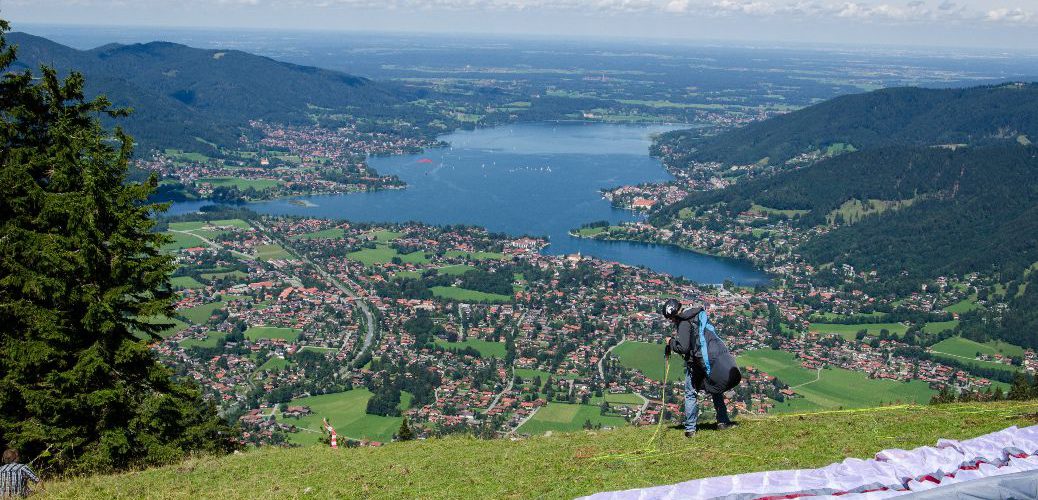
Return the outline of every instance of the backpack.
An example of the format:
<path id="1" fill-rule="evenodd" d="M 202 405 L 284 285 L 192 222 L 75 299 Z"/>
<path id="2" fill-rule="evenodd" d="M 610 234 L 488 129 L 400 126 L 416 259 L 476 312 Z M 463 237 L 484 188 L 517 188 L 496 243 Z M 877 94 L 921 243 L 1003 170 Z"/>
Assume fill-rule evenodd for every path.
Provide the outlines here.
<path id="1" fill-rule="evenodd" d="M 702 357 L 705 374 L 702 387 L 709 393 L 718 394 L 725 392 L 737 386 L 740 382 L 742 377 L 735 358 L 717 334 L 715 328 L 709 321 L 706 311 L 702 309 L 698 315 L 698 337 L 695 341 L 699 342 L 699 349 Z"/>

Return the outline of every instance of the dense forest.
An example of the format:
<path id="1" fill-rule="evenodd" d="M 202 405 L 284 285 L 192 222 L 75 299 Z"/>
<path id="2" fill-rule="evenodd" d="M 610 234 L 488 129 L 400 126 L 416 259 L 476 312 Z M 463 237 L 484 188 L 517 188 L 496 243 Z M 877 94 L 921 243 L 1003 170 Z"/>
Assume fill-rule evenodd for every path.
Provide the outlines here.
<path id="1" fill-rule="evenodd" d="M 842 155 L 805 168 L 742 182 L 724 190 L 697 193 L 655 215 L 653 222 L 664 225 L 683 208 L 703 209 L 716 206 L 731 212 L 746 210 L 753 203 L 777 209 L 805 210 L 794 223 L 807 227 L 829 223 L 845 202 L 877 200 L 896 204 L 894 209 L 873 213 L 852 224 L 846 223 L 804 244 L 798 251 L 809 261 L 816 264 L 849 264 L 858 269 L 876 269 L 885 277 L 898 277 L 885 282 L 885 286 L 911 288 L 928 279 L 943 275 L 993 270 L 1016 276 L 1038 259 L 1038 175 L 1038 147 L 1006 144 L 952 151 L 944 148 L 891 147 Z"/>
<path id="2" fill-rule="evenodd" d="M 797 155 L 839 144 L 849 144 L 860 150 L 894 145 L 923 146 L 943 144 L 975 144 L 997 140 L 1016 140 L 1021 135 L 1032 138 L 1038 136 L 1038 84 L 1007 84 L 960 89 L 889 88 L 868 93 L 843 96 L 797 111 L 716 135 L 710 135 L 702 130 L 675 131 L 661 136 L 654 150 L 658 153 L 665 148 L 674 159 L 669 163 L 674 166 L 688 165 L 691 161 L 733 164 L 750 164 L 766 159 L 773 165 L 781 165 Z"/>
<path id="3" fill-rule="evenodd" d="M 422 127 L 435 120 L 450 120 L 408 103 L 423 96 L 424 90 L 388 82 L 379 82 L 338 72 L 291 64 L 235 50 L 205 50 L 167 42 L 125 45 L 111 44 L 85 51 L 77 50 L 28 33 L 12 33 L 8 40 L 19 47 L 19 59 L 11 69 L 35 71 L 40 64 L 52 65 L 62 76 L 74 69 L 87 77 L 86 96 L 105 95 L 116 105 L 133 108 L 135 113 L 119 123 L 135 136 L 139 149 L 168 147 L 212 153 L 211 143 L 233 146 L 244 133 L 250 120 L 261 119 L 284 123 L 310 123 L 316 110 L 330 117 L 346 115 L 375 121 L 400 119 Z"/>

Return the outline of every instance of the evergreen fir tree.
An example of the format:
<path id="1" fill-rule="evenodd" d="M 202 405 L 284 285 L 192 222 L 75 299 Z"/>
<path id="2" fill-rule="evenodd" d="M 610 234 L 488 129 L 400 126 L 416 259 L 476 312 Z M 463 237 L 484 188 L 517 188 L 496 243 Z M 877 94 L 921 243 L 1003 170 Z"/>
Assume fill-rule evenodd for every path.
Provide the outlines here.
<path id="1" fill-rule="evenodd" d="M 83 76 L 75 72 L 61 80 L 54 70 L 43 66 L 35 77 L 31 72 L 8 73 L 16 51 L 6 43 L 7 22 L 0 20 L 0 179 L 0 325 L 0 440 L 30 457 L 42 455 L 37 465 L 47 470 L 102 471 L 168 463 L 195 451 L 222 452 L 232 448 L 230 431 L 196 387 L 174 381 L 169 370 L 158 363 L 143 339 L 154 339 L 168 324 L 160 320 L 174 313 L 169 279 L 173 261 L 158 250 L 166 238 L 151 231 L 154 213 L 165 208 L 145 201 L 158 183 L 153 175 L 146 183 L 126 183 L 132 140 L 118 129 L 109 132 L 100 125 L 99 117 L 118 118 L 128 112 L 112 109 L 107 98 L 85 99 Z"/>
<path id="2" fill-rule="evenodd" d="M 408 418 L 405 416 L 402 421 L 401 425 L 397 433 L 397 441 L 409 441 L 414 439 L 415 437 L 413 432 L 409 425 Z"/>

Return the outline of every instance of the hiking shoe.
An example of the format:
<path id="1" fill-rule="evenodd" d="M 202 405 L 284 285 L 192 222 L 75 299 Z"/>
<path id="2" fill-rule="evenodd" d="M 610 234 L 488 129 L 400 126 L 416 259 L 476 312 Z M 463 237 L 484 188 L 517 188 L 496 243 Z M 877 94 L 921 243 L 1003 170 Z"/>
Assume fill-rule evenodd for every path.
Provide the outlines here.
<path id="1" fill-rule="evenodd" d="M 695 431 L 686 431 L 685 430 L 684 435 L 686 438 L 691 438 L 695 436 Z"/>
<path id="2" fill-rule="evenodd" d="M 732 423 L 718 423 L 717 426 L 717 430 L 724 430 L 732 428 L 736 424 Z"/>

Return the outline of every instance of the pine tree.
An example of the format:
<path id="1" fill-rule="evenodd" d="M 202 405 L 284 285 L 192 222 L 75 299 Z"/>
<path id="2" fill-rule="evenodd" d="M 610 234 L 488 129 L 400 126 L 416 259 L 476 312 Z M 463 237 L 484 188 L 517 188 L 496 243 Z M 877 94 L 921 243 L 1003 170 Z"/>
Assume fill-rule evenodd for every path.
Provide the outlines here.
<path id="1" fill-rule="evenodd" d="M 231 450 L 230 431 L 196 387 L 172 380 L 172 372 L 158 363 L 141 337 L 153 340 L 168 325 L 159 320 L 174 313 L 169 279 L 173 261 L 158 250 L 166 238 L 152 231 L 154 213 L 165 208 L 145 202 L 157 183 L 154 175 L 145 183 L 126 183 L 132 140 L 118 129 L 109 132 L 100 125 L 99 117 L 118 118 L 128 112 L 112 109 L 107 98 L 85 99 L 83 76 L 75 72 L 61 80 L 53 69 L 42 67 L 36 77 L 30 72 L 8 73 L 16 51 L 6 43 L 7 22 L 0 20 L 0 133 L 0 353 L 0 441 L 21 450 L 23 456 L 40 457 L 37 465 L 51 470 L 100 471 L 167 463 L 194 451 L 217 452 Z"/>
<path id="2" fill-rule="evenodd" d="M 409 441 L 414 439 L 415 437 L 413 432 L 409 425 L 408 418 L 405 416 L 402 421 L 401 425 L 397 433 L 397 441 Z"/>

